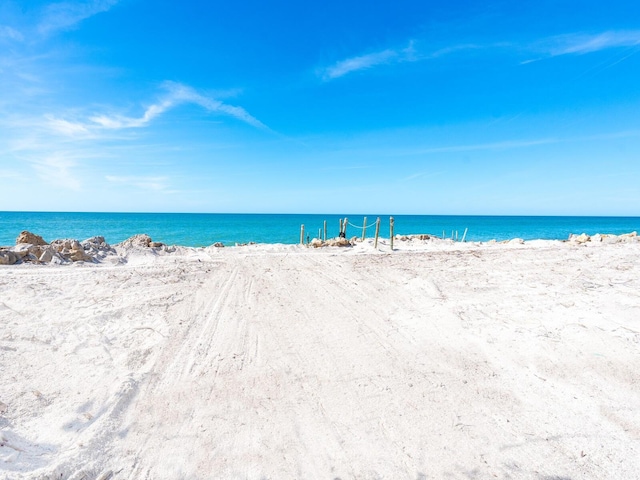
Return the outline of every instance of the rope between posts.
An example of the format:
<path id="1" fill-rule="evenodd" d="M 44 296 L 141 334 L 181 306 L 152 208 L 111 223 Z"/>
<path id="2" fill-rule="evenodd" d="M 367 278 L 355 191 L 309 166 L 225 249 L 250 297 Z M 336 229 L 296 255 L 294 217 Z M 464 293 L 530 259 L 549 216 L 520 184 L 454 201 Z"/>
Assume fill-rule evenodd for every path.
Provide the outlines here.
<path id="1" fill-rule="evenodd" d="M 348 226 L 349 225 L 354 228 L 360 229 L 364 229 L 366 227 L 362 226 L 359 226 L 355 225 L 350 222 L 348 222 Z M 375 226 L 377 222 L 373 222 L 373 223 L 369 225 L 368 224 L 366 228 L 368 228 L 372 226 Z"/>

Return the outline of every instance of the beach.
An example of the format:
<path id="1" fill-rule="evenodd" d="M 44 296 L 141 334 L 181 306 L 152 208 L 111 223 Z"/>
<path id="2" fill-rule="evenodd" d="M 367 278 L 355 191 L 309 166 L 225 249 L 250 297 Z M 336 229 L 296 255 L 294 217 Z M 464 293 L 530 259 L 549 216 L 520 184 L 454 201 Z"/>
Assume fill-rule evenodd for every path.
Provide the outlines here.
<path id="1" fill-rule="evenodd" d="M 220 248 L 119 246 L 99 263 L 19 264 L 0 268 L 0 479 L 239 479 L 458 478 L 569 479 L 636 478 L 640 469 L 640 242 L 522 241 L 484 243 L 435 241 L 411 237 L 396 240 L 392 252 L 387 238 L 375 249 L 370 239 L 345 248 L 262 244 Z"/>

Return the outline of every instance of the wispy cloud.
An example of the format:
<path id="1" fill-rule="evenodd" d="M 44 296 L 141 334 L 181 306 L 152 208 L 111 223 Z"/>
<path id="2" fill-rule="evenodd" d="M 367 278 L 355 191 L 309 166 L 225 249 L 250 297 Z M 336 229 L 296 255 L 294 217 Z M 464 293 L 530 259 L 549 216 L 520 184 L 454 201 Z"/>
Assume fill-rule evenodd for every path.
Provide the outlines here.
<path id="1" fill-rule="evenodd" d="M 8 39 L 16 41 L 23 41 L 24 39 L 23 34 L 14 28 L 4 25 L 0 25 L 0 39 Z"/>
<path id="2" fill-rule="evenodd" d="M 177 193 L 177 190 L 170 190 L 170 182 L 168 177 L 164 176 L 119 176 L 107 175 L 105 178 L 108 182 L 135 187 L 139 189 L 157 192 L 170 193 Z"/>
<path id="3" fill-rule="evenodd" d="M 102 113 L 90 115 L 84 120 L 74 121 L 52 116 L 46 116 L 49 129 L 60 134 L 75 137 L 84 137 L 93 136 L 104 130 L 119 130 L 145 127 L 153 120 L 167 111 L 182 104 L 196 104 L 209 112 L 229 116 L 262 130 L 270 130 L 267 126 L 251 115 L 242 107 L 231 105 L 199 93 L 191 87 L 175 82 L 164 82 L 163 87 L 166 93 L 155 103 L 147 107 L 141 116 L 135 117 L 117 114 L 108 114 Z"/>
<path id="4" fill-rule="evenodd" d="M 56 152 L 41 158 L 34 159 L 29 162 L 42 180 L 59 188 L 73 190 L 77 191 L 81 190 L 81 182 L 74 173 L 74 169 L 77 165 L 76 161 L 73 159 L 74 155 L 68 152 Z"/>
<path id="5" fill-rule="evenodd" d="M 334 80 L 350 73 L 369 69 L 377 66 L 418 61 L 428 57 L 420 53 L 416 48 L 414 40 L 409 40 L 407 47 L 401 48 L 387 49 L 380 51 L 362 55 L 356 56 L 341 60 L 328 67 L 322 68 L 317 71 L 319 76 L 326 81 Z"/>
<path id="6" fill-rule="evenodd" d="M 468 43 L 463 43 L 447 46 L 434 50 L 416 47 L 422 42 L 418 40 L 411 40 L 406 48 L 395 49 L 391 48 L 367 54 L 355 56 L 341 60 L 328 67 L 321 68 L 317 70 L 318 75 L 325 81 L 331 81 L 351 73 L 367 70 L 380 66 L 437 59 L 465 51 L 474 50 L 517 50 L 529 52 L 536 52 L 541 56 L 537 58 L 524 60 L 521 64 L 532 63 L 546 58 L 565 55 L 581 55 L 616 48 L 640 46 L 640 30 L 627 30 L 623 31 L 609 31 L 593 34 L 576 33 L 560 35 L 543 39 L 523 46 L 513 42 L 501 42 L 488 44 Z"/>
<path id="7" fill-rule="evenodd" d="M 54 132 L 71 137 L 86 137 L 91 136 L 91 132 L 89 128 L 81 123 L 74 122 L 54 117 L 50 115 L 46 115 L 45 118 L 47 127 Z"/>
<path id="8" fill-rule="evenodd" d="M 319 69 L 318 74 L 323 80 L 328 81 L 336 79 L 351 73 L 370 69 L 374 67 L 410 62 L 415 62 L 434 59 L 459 52 L 471 49 L 478 49 L 483 47 L 478 45 L 468 43 L 449 46 L 431 51 L 417 48 L 418 41 L 414 40 L 410 40 L 407 47 L 394 49 L 388 49 L 368 54 L 351 57 L 337 62 L 331 66 Z"/>
<path id="9" fill-rule="evenodd" d="M 38 32 L 43 35 L 48 35 L 73 28 L 82 21 L 90 17 L 108 10 L 120 1 L 118 0 L 90 0 L 88 1 L 68 1 L 50 4 L 42 10 L 41 18 L 37 26 Z"/>
<path id="10" fill-rule="evenodd" d="M 541 145 L 552 144 L 562 141 L 555 138 L 543 138 L 545 139 L 527 140 L 508 140 L 504 141 L 478 144 L 454 145 L 413 150 L 405 152 L 405 154 L 414 155 L 421 154 L 444 153 L 490 150 L 502 150 L 518 148 L 524 148 Z"/>
<path id="11" fill-rule="evenodd" d="M 418 172 L 403 178 L 399 180 L 403 182 L 414 180 L 418 178 L 426 178 L 435 177 L 443 174 L 445 172 L 439 171 L 440 172 L 425 171 L 421 171 L 423 172 Z"/>
<path id="12" fill-rule="evenodd" d="M 330 80 L 341 77 L 349 73 L 370 68 L 374 66 L 389 63 L 398 59 L 398 52 L 388 49 L 383 51 L 354 57 L 342 60 L 320 72 L 324 80 Z"/>
<path id="13" fill-rule="evenodd" d="M 576 142 L 583 142 L 624 138 L 634 138 L 640 136 L 640 130 L 628 130 L 623 131 L 600 134 L 570 137 L 551 137 L 527 140 L 507 140 L 475 144 L 450 145 L 439 147 L 406 149 L 402 150 L 393 150 L 388 154 L 393 156 L 406 155 L 418 155 L 444 153 L 466 152 L 479 151 L 504 150 L 517 149 L 556 144 Z"/>
<path id="14" fill-rule="evenodd" d="M 540 61 L 549 58 L 570 55 L 581 55 L 613 49 L 632 48 L 634 51 L 624 56 L 606 67 L 606 69 L 624 60 L 638 51 L 632 47 L 640 47 L 640 30 L 626 30 L 624 31 L 610 31 L 593 34 L 576 33 L 560 35 L 544 39 L 527 46 L 527 50 L 531 52 L 535 52 L 540 56 L 522 61 L 521 64 L 528 64 Z"/>
<path id="15" fill-rule="evenodd" d="M 588 35 L 584 34 L 573 34 L 554 37 L 547 41 L 549 53 L 553 56 L 572 54 L 585 54 L 613 48 L 626 47 L 630 47 L 640 45 L 640 31 L 610 31 L 597 34 Z"/>

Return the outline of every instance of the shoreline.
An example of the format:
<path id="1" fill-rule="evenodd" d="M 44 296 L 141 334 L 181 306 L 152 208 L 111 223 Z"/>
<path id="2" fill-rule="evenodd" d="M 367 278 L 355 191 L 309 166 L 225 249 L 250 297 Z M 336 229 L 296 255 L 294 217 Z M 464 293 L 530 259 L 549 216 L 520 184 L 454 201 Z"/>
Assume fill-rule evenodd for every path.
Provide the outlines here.
<path id="1" fill-rule="evenodd" d="M 499 245 L 532 247 L 544 245 L 548 246 L 557 245 L 591 246 L 615 244 L 629 244 L 640 243 L 640 237 L 634 232 L 620 235 L 598 234 L 591 236 L 584 234 L 572 235 L 566 240 L 525 240 L 518 238 L 501 241 L 492 240 L 487 242 L 461 242 L 426 234 L 404 235 L 394 235 L 393 242 L 388 238 L 380 238 L 376 249 L 373 238 L 336 238 L 325 241 L 315 238 L 306 243 L 292 244 L 246 243 L 228 247 L 219 242 L 207 247 L 187 247 L 154 242 L 147 234 L 139 234 L 115 245 L 109 245 L 102 236 L 92 237 L 81 242 L 74 239 L 61 239 L 48 243 L 41 236 L 24 230 L 16 240 L 16 245 L 11 247 L 0 247 L 0 265 L 6 266 L 26 263 L 37 264 L 59 264 L 82 263 L 99 264 L 105 262 L 109 264 L 117 264 L 126 263 L 128 257 L 134 252 L 145 252 L 157 255 L 186 254 L 200 251 L 215 252 L 222 249 L 241 249 L 246 248 L 258 251 L 289 251 L 308 248 L 316 250 L 335 249 L 353 251 L 360 253 L 373 253 L 409 251 L 426 251 L 442 249 L 463 249 L 487 247 Z"/>

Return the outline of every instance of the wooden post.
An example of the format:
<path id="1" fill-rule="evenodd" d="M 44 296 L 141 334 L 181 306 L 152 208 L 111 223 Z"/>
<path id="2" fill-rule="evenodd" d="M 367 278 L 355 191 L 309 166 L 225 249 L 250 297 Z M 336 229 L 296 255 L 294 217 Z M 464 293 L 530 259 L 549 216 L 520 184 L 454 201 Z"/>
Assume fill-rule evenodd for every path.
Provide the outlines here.
<path id="1" fill-rule="evenodd" d="M 390 217 L 390 244 L 392 252 L 394 248 L 394 246 L 393 248 L 394 242 L 394 218 L 392 217 Z"/>
<path id="2" fill-rule="evenodd" d="M 339 220 L 339 236 L 341 236 L 343 229 L 343 220 L 341 217 Z"/>
<path id="3" fill-rule="evenodd" d="M 461 242 L 465 242 L 466 235 L 467 235 L 468 228 L 469 227 L 465 228 L 464 234 L 463 234 Z"/>
<path id="4" fill-rule="evenodd" d="M 323 241 L 326 241 L 327 239 L 327 221 L 325 220 L 323 225 L 324 229 Z"/>
<path id="5" fill-rule="evenodd" d="M 348 218 L 346 216 L 343 223 L 343 232 L 344 238 L 347 238 L 346 234 L 348 222 Z"/>
<path id="6" fill-rule="evenodd" d="M 304 224 L 301 225 L 300 238 L 300 244 L 303 245 L 304 243 Z"/>
<path id="7" fill-rule="evenodd" d="M 363 227 L 362 240 L 364 242 L 366 234 L 367 222 L 367 217 L 364 217 L 363 223 Z"/>
<path id="8" fill-rule="evenodd" d="M 322 239 L 322 230 L 323 229 L 319 228 L 318 233 L 318 239 Z"/>
<path id="9" fill-rule="evenodd" d="M 378 240 L 379 234 L 380 222 L 380 218 L 378 217 L 376 221 L 375 239 L 374 242 L 374 248 L 377 249 Z"/>

